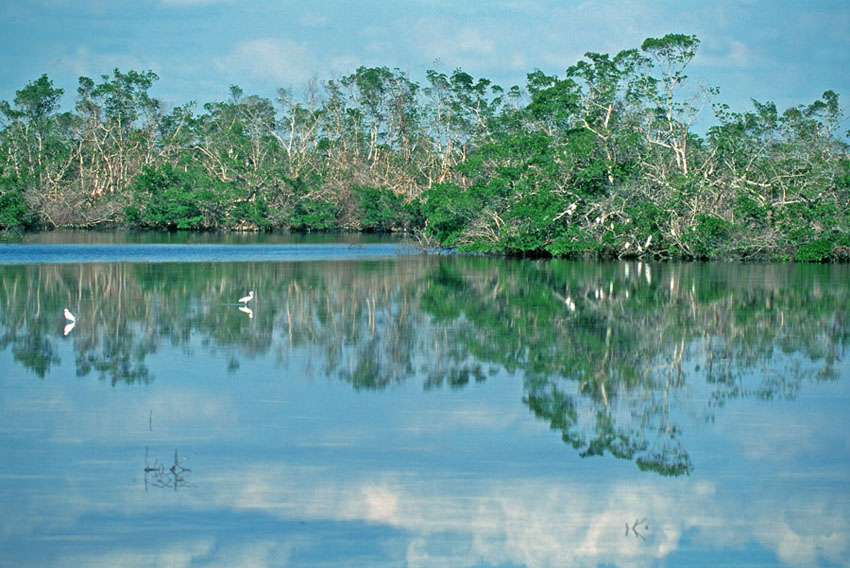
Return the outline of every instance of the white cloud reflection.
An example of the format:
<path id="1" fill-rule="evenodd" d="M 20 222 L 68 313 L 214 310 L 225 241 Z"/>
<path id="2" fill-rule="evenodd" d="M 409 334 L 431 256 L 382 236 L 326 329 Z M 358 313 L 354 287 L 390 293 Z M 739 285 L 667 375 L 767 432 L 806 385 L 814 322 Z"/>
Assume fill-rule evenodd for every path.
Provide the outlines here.
<path id="1" fill-rule="evenodd" d="M 283 426 L 285 405 L 254 426 L 288 439 L 274 444 L 250 430 L 251 413 L 221 384 L 206 389 L 160 385 L 157 389 L 135 391 L 104 390 L 95 385 L 55 391 L 38 382 L 1 400 L 0 430 L 41 427 L 58 454 L 45 470 L 32 456 L 46 450 L 35 447 L 27 456 L 38 466 L 13 478 L 0 474 L 0 495 L 5 509 L 0 518 L 0 544 L 13 550 L 48 550 L 55 566 L 267 566 L 321 564 L 298 555 L 304 550 L 314 551 L 327 566 L 350 563 L 345 546 L 368 526 L 368 544 L 380 552 L 360 564 L 415 567 L 488 565 L 555 566 L 644 566 L 685 562 L 708 550 L 747 565 L 754 551 L 789 566 L 824 563 L 850 567 L 850 496 L 835 493 L 848 479 L 841 462 L 829 463 L 830 448 L 846 456 L 847 430 L 835 427 L 827 444 L 823 439 L 829 420 L 842 415 L 843 398 L 819 405 L 825 414 L 809 425 L 782 415 L 780 405 L 730 404 L 714 433 L 722 444 L 738 450 L 741 458 L 697 469 L 692 477 L 670 479 L 637 471 L 633 464 L 610 459 L 562 461 L 548 454 L 526 470 L 523 464 L 504 465 L 485 443 L 472 449 L 471 440 L 511 439 L 516 429 L 525 433 L 524 442 L 547 428 L 514 403 L 516 394 L 508 387 L 490 410 L 480 402 L 485 393 L 471 389 L 452 396 L 450 407 L 436 395 L 408 400 L 400 392 L 384 396 L 397 403 L 390 421 L 352 427 L 352 421 L 305 422 L 296 419 L 311 414 L 301 407 L 294 417 L 297 428 Z M 191 485 L 176 492 L 166 489 L 143 490 L 141 467 L 145 443 L 153 440 L 151 459 L 168 460 L 175 440 L 213 439 L 215 443 L 199 443 L 186 466 L 193 467 Z M 469 454 L 449 463 L 427 464 L 427 449 L 439 440 L 444 448 L 468 448 Z M 287 400 L 286 383 L 268 382 L 258 393 L 273 400 Z M 780 452 L 789 445 L 824 462 L 811 468 L 796 451 Z M 98 412 L 84 412 L 84 399 L 99 399 Z M 744 427 L 758 443 L 735 443 Z M 23 450 L 1 448 L 0 458 L 21 457 Z M 388 423 L 404 432 L 404 437 L 387 439 Z M 376 402 L 367 395 L 350 396 L 363 407 Z M 95 444 L 94 455 L 84 455 L 83 441 Z M 555 440 L 553 452 L 572 452 Z M 69 550 L 73 538 L 88 543 Z M 769 425 L 786 427 L 773 435 Z M 424 456 L 419 466 L 410 455 Z"/>
<path id="2" fill-rule="evenodd" d="M 837 507 L 830 514 L 824 508 L 829 496 L 823 495 L 818 506 L 766 494 L 758 507 L 749 507 L 733 492 L 719 492 L 711 482 L 695 483 L 688 479 L 638 482 L 571 483 L 556 479 L 524 479 L 435 481 L 393 473 L 367 479 L 351 479 L 332 471 L 307 471 L 280 465 L 232 472 L 222 485 L 240 488 L 219 494 L 216 506 L 228 510 L 259 512 L 282 519 L 303 518 L 309 523 L 320 521 L 364 522 L 399 529 L 409 536 L 406 562 L 409 566 L 495 564 L 534 566 L 596 566 L 600 564 L 635 566 L 658 564 L 681 547 L 685 532 L 708 549 L 745 548 L 756 541 L 772 551 L 785 564 L 816 563 L 819 558 L 845 566 L 848 551 L 847 511 Z M 462 555 L 445 558 L 444 552 L 466 550 Z"/>
<path id="3" fill-rule="evenodd" d="M 104 484 L 96 478 L 74 478 L 74 491 L 17 499 L 2 521 L 3 540 L 43 543 L 38 535 L 55 533 L 63 525 L 74 527 L 75 534 L 85 534 L 91 515 L 114 515 L 117 521 L 104 526 L 103 542 L 92 556 L 60 555 L 56 565 L 211 566 L 280 566 L 297 548 L 321 549 L 339 564 L 334 545 L 344 527 L 370 526 L 387 541 L 380 545 L 413 567 L 503 564 L 530 566 L 642 566 L 663 564 L 679 552 L 692 555 L 700 550 L 724 551 L 745 556 L 755 543 L 773 552 L 781 563 L 794 566 L 824 562 L 846 566 L 850 557 L 848 497 L 836 498 L 828 487 L 807 489 L 806 494 L 794 495 L 795 482 L 776 475 L 742 487 L 691 478 L 667 479 L 652 475 L 596 478 L 566 471 L 544 477 L 500 474 L 464 475 L 429 470 L 376 470 L 362 464 L 335 461 L 332 456 L 312 466 L 281 458 L 245 462 L 195 458 L 195 485 L 177 493 L 161 489 L 144 494 L 138 481 L 132 487 Z M 135 524 L 170 510 L 156 533 L 162 543 L 133 547 Z M 206 519 L 215 518 L 217 526 L 234 527 L 232 534 L 205 535 Z M 14 518 L 29 519 L 26 528 L 16 525 Z M 328 522 L 342 528 L 326 533 Z M 304 523 L 302 535 L 291 531 Z M 102 484 L 99 492 L 85 485 Z M 97 502 L 82 497 L 97 494 Z"/>
<path id="4" fill-rule="evenodd" d="M 87 555 L 73 556 L 63 559 L 59 566 L 87 566 L 91 568 L 111 568 L 119 566 L 148 567 L 188 568 L 197 565 L 199 561 L 207 558 L 214 549 L 215 541 L 211 539 L 194 539 L 190 542 L 174 543 L 163 548 L 152 549 L 144 551 L 128 547 L 96 555 Z"/>

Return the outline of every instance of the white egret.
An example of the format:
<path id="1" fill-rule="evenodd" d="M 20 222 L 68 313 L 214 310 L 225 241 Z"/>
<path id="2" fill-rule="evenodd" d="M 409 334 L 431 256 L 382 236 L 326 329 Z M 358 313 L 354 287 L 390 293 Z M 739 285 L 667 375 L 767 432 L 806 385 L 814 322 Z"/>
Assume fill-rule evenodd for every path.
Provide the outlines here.
<path id="1" fill-rule="evenodd" d="M 254 296 L 254 294 L 253 290 L 250 290 L 248 295 L 243 297 L 238 300 L 238 303 L 247 303 L 253 300 Z"/>
<path id="2" fill-rule="evenodd" d="M 64 317 L 71 322 L 76 322 L 76 319 L 74 315 L 69 309 L 65 308 L 63 314 L 64 312 Z"/>

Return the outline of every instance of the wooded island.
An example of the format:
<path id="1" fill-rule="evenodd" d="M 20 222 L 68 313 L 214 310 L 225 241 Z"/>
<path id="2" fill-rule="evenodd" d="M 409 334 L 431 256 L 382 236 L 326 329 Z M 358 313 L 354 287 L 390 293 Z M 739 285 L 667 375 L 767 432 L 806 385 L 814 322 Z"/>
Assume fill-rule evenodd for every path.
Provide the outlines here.
<path id="1" fill-rule="evenodd" d="M 349 75 L 306 85 L 301 94 L 281 88 L 275 100 L 248 95 L 233 85 L 226 100 L 198 107 L 192 102 L 169 109 L 148 93 L 158 78 L 152 71 L 115 71 L 96 80 L 81 76 L 73 112 L 60 112 L 62 92 L 45 74 L 18 91 L 12 103 L 0 101 L 0 229 L 127 227 L 176 230 L 319 230 L 412 231 L 426 245 L 517 255 L 716 259 L 766 258 L 823 261 L 850 259 L 850 156 L 837 93 L 826 91 L 820 100 L 779 111 L 774 103 L 753 101 L 752 109 L 741 113 L 712 102 L 718 89 L 702 87 L 684 73 L 701 43 L 696 36 L 669 34 L 612 56 L 590 52 L 560 77 L 532 71 L 524 88 L 505 89 L 458 69 L 449 74 L 428 70 L 422 86 L 397 69 L 361 67 Z M 697 117 L 710 124 L 700 136 L 692 130 Z"/>

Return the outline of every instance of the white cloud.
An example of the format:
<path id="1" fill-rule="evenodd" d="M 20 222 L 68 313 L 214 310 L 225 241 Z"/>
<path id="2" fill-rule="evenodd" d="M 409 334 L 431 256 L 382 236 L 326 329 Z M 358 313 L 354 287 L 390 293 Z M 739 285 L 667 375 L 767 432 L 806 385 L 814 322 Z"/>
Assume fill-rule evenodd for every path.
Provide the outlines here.
<path id="1" fill-rule="evenodd" d="M 61 57 L 56 60 L 56 64 L 62 68 L 68 69 L 78 76 L 86 76 L 97 79 L 104 74 L 110 74 L 113 69 L 117 68 L 124 72 L 131 70 L 141 71 L 152 70 L 157 72 L 159 65 L 155 61 L 129 54 L 96 52 L 87 46 L 78 46 L 75 51 L 66 56 Z"/>
<path id="2" fill-rule="evenodd" d="M 303 27 L 316 29 L 325 27 L 328 23 L 328 19 L 325 15 L 313 12 L 311 12 L 303 15 L 297 20 Z"/>
<path id="3" fill-rule="evenodd" d="M 756 501 L 741 499 L 738 488 L 721 488 L 707 481 L 669 480 L 658 485 L 652 478 L 644 482 L 573 482 L 563 479 L 481 479 L 471 485 L 462 479 L 426 479 L 415 475 L 386 472 L 360 477 L 352 471 L 341 477 L 329 469 L 303 469 L 295 467 L 269 465 L 223 474 L 221 481 L 226 487 L 241 486 L 241 490 L 219 494 L 218 508 L 257 511 L 285 519 L 297 516 L 306 520 L 361 521 L 389 526 L 409 534 L 407 563 L 412 566 L 465 565 L 483 563 L 535 566 L 595 566 L 601 564 L 632 566 L 658 564 L 679 548 L 683 534 L 689 533 L 694 541 L 707 549 L 735 551 L 760 541 L 785 564 L 816 563 L 820 558 L 841 565 L 850 549 L 847 513 L 840 505 L 830 507 L 827 496 L 806 497 L 806 504 L 785 495 L 766 494 Z"/>
<path id="4" fill-rule="evenodd" d="M 743 552 L 756 541 L 775 553 L 780 561 L 791 566 L 822 561 L 845 566 L 850 555 L 850 528 L 845 502 L 824 493 L 800 495 L 771 489 L 773 481 L 744 488 L 721 486 L 688 478 L 658 480 L 654 477 L 618 479 L 575 477 L 560 472 L 558 476 L 512 478 L 445 476 L 422 473 L 340 467 L 337 462 L 314 466 L 265 461 L 255 464 L 224 462 L 198 479 L 199 486 L 181 493 L 180 506 L 189 515 L 262 515 L 285 522 L 363 523 L 390 528 L 394 534 L 405 534 L 406 564 L 413 567 L 477 564 L 580 567 L 607 564 L 622 566 L 659 565 L 680 548 L 684 534 L 689 534 L 689 555 L 700 549 Z M 159 547 L 102 549 L 98 555 L 116 565 L 233 565 L 264 566 L 277 564 L 291 553 L 291 538 L 305 538 L 284 532 L 276 545 L 261 535 L 238 534 L 238 545 L 220 536 L 217 541 L 204 540 L 203 535 L 176 532 L 174 536 Z M 29 508 L 14 511 L 22 519 L 36 511 L 73 512 L 78 519 L 93 511 L 111 511 L 128 519 L 149 514 L 150 508 L 174 506 L 171 492 L 139 493 L 116 487 L 106 491 L 97 504 L 87 499 L 32 501 Z M 41 515 L 24 534 L 42 534 L 54 517 Z M 314 547 L 317 542 L 299 542 L 298 547 Z"/>
<path id="5" fill-rule="evenodd" d="M 697 57 L 694 62 L 704 66 L 725 69 L 750 69 L 768 63 L 767 59 L 757 52 L 747 44 L 735 38 L 725 38 L 709 37 L 704 42 Z"/>
<path id="6" fill-rule="evenodd" d="M 512 73 L 529 71 L 529 49 L 533 50 L 535 46 L 527 35 L 532 32 L 513 29 L 508 25 L 485 19 L 478 21 L 474 24 L 453 19 L 432 17 L 428 16 L 411 21 L 397 21 L 397 27 L 406 39 L 409 51 L 418 55 L 420 59 L 430 62 L 438 60 L 451 69 L 459 67 L 475 75 L 489 75 L 491 70 L 498 69 Z"/>
<path id="7" fill-rule="evenodd" d="M 337 77 L 351 73 L 364 62 L 359 57 L 352 55 L 335 55 L 337 56 L 331 57 L 327 66 L 330 76 Z M 324 67 L 320 70 L 324 71 Z"/>
<path id="8" fill-rule="evenodd" d="M 216 61 L 216 66 L 221 73 L 234 76 L 269 79 L 277 82 L 279 87 L 285 87 L 306 82 L 313 75 L 316 68 L 313 56 L 307 46 L 291 40 L 266 37 L 247 41 L 240 43 L 226 56 Z"/>
<path id="9" fill-rule="evenodd" d="M 361 490 L 361 502 L 365 507 L 363 514 L 364 518 L 370 521 L 399 522 L 397 517 L 399 502 L 399 497 L 398 492 L 393 490 L 393 488 L 383 485 L 366 484 Z"/>
<path id="10" fill-rule="evenodd" d="M 360 521 L 383 524 L 400 529 L 411 535 L 407 563 L 413 566 L 446 564 L 445 550 L 435 545 L 451 533 L 467 543 L 457 549 L 466 551 L 463 557 L 451 559 L 463 565 L 474 564 L 481 560 L 496 564 L 510 563 L 529 566 L 594 566 L 601 563 L 621 565 L 646 564 L 666 556 L 676 549 L 682 532 L 681 517 L 687 509 L 708 510 L 702 502 L 711 498 L 710 492 L 697 491 L 688 496 L 678 491 L 658 492 L 651 483 L 638 486 L 616 485 L 604 488 L 540 479 L 480 481 L 470 493 L 470 486 L 459 480 L 434 482 L 397 474 L 385 474 L 360 480 L 352 474 L 341 480 L 329 471 L 301 471 L 297 468 L 264 467 L 230 476 L 227 485 L 243 483 L 242 491 L 222 495 L 221 507 L 259 511 L 286 518 L 296 514 L 310 520 Z M 624 533 L 626 524 L 633 526 L 641 519 L 647 519 L 637 527 L 642 536 Z M 309 478 L 309 486 L 301 486 Z"/>
<path id="11" fill-rule="evenodd" d="M 488 56 L 494 52 L 494 44 L 492 38 L 488 38 L 486 34 L 467 25 L 452 20 L 429 17 L 424 17 L 411 24 L 412 38 L 416 47 L 422 51 L 428 58 L 440 58 L 451 60 L 466 58 L 472 56 Z M 407 23 L 402 23 L 402 27 L 406 27 Z"/>
<path id="12" fill-rule="evenodd" d="M 812 515 L 811 504 L 806 505 L 802 518 L 763 518 L 755 528 L 755 534 L 758 540 L 771 549 L 775 550 L 780 560 L 785 564 L 793 566 L 818 565 L 820 556 L 834 565 L 847 565 L 848 561 L 846 557 L 848 546 L 848 527 L 846 519 L 839 517 L 829 517 L 815 507 L 816 514 Z M 806 525 L 812 522 L 819 524 L 832 523 L 834 530 L 831 534 L 811 532 Z"/>

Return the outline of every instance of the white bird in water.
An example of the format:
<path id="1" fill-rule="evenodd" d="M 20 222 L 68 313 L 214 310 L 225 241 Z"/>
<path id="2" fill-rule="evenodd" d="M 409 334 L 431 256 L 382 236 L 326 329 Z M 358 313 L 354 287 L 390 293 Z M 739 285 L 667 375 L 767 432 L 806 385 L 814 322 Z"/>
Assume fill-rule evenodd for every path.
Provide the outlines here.
<path id="1" fill-rule="evenodd" d="M 76 319 L 74 315 L 69 309 L 65 308 L 63 314 L 64 312 L 64 317 L 71 322 L 76 322 Z"/>
<path id="2" fill-rule="evenodd" d="M 239 306 L 238 309 L 240 311 L 247 314 L 250 320 L 253 318 L 253 311 L 249 308 L 246 306 Z"/>
<path id="3" fill-rule="evenodd" d="M 246 303 L 252 301 L 254 297 L 254 294 L 253 289 L 251 292 L 250 290 L 248 295 L 243 297 L 238 300 L 239 303 Z"/>
<path id="4" fill-rule="evenodd" d="M 74 329 L 75 325 L 76 325 L 74 321 L 70 321 L 72 322 L 66 324 L 63 329 L 63 335 L 66 336 Z"/>

